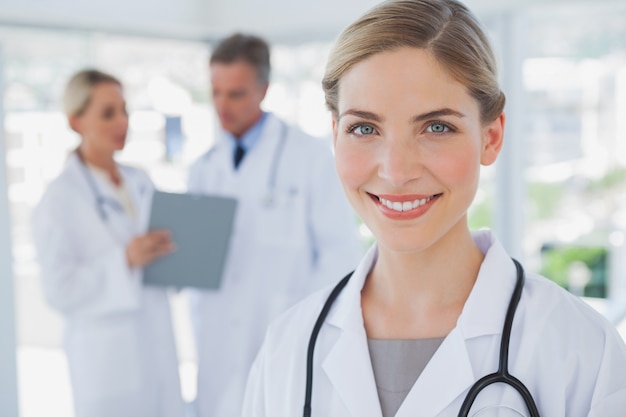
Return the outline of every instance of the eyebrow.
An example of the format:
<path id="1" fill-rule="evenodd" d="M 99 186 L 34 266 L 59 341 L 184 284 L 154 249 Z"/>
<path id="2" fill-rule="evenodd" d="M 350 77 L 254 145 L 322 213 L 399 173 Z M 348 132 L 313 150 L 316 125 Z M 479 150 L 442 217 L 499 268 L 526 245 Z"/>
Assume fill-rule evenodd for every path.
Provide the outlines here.
<path id="1" fill-rule="evenodd" d="M 412 122 L 414 123 L 429 119 L 436 118 L 444 116 L 454 116 L 460 118 L 464 118 L 466 115 L 455 110 L 448 108 L 441 108 L 443 109 L 438 109 L 430 112 L 419 115 L 412 118 Z"/>
<path id="2" fill-rule="evenodd" d="M 383 119 L 375 113 L 353 109 L 349 109 L 344 112 L 340 114 L 339 119 L 347 115 L 351 115 L 360 118 L 371 120 L 378 122 L 381 122 Z"/>
<path id="3" fill-rule="evenodd" d="M 454 116 L 460 118 L 464 118 L 466 115 L 455 110 L 448 108 L 442 108 L 418 115 L 412 118 L 410 122 L 414 123 L 429 119 L 445 116 Z M 350 115 L 378 122 L 380 122 L 384 119 L 382 117 L 376 114 L 371 112 L 353 109 L 349 109 L 339 115 L 339 119 L 346 115 Z"/>

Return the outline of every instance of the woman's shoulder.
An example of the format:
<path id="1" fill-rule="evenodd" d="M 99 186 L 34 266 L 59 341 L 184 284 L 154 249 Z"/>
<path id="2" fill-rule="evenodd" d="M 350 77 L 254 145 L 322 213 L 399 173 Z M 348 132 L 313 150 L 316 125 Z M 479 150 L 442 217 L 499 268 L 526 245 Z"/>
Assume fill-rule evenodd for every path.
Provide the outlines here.
<path id="1" fill-rule="evenodd" d="M 300 301 L 279 315 L 268 327 L 266 335 L 266 344 L 292 346 L 295 344 L 308 344 L 308 340 L 314 325 L 317 320 L 326 300 L 334 287 L 334 285 L 330 285 L 311 294 Z"/>
<path id="2" fill-rule="evenodd" d="M 593 308 L 581 298 L 571 293 L 553 281 L 541 275 L 534 273 L 527 273 L 524 296 L 529 298 L 534 303 L 544 305 L 544 311 L 547 310 L 552 314 L 571 317 L 574 315 L 580 318 L 584 318 L 594 323 L 604 323 L 608 321 L 597 311 Z"/>
<path id="3" fill-rule="evenodd" d="M 542 323 L 544 335 L 557 335 L 564 342 L 570 342 L 581 341 L 580 346 L 588 346 L 597 349 L 604 350 L 606 343 L 616 343 L 620 345 L 625 345 L 614 326 L 608 319 L 581 298 L 569 292 L 547 278 L 537 274 L 528 273 L 522 300 L 526 299 L 525 306 L 526 314 L 535 315 L 538 322 Z"/>
<path id="4" fill-rule="evenodd" d="M 71 196 L 76 195 L 77 188 L 80 189 L 81 185 L 84 180 L 78 175 L 74 166 L 69 161 L 59 174 L 47 184 L 43 194 L 43 198 L 58 197 L 64 197 L 71 198 Z"/>
<path id="5" fill-rule="evenodd" d="M 127 164 L 123 164 L 117 163 L 118 167 L 122 173 L 129 175 L 135 176 L 144 179 L 149 178 L 149 175 L 145 169 L 132 165 Z"/>
<path id="6" fill-rule="evenodd" d="M 626 390 L 626 379 L 614 371 L 618 369 L 626 369 L 626 345 L 615 327 L 611 322 L 582 299 L 570 293 L 545 277 L 529 273 L 520 305 L 522 308 L 519 326 L 525 329 L 519 344 L 520 357 L 524 357 L 523 365 L 517 373 L 532 372 L 536 370 L 548 370 L 552 375 L 536 383 L 545 385 L 536 389 L 545 392 L 557 392 L 562 388 L 569 398 L 570 406 L 581 410 L 590 408 L 597 412 L 589 412 L 589 415 L 616 415 L 617 409 L 623 410 L 623 404 L 616 408 L 615 394 L 621 396 L 619 402 L 623 402 L 623 394 Z M 546 399 L 546 406 L 550 406 L 552 400 Z M 599 412 L 606 407 L 607 412 Z"/>

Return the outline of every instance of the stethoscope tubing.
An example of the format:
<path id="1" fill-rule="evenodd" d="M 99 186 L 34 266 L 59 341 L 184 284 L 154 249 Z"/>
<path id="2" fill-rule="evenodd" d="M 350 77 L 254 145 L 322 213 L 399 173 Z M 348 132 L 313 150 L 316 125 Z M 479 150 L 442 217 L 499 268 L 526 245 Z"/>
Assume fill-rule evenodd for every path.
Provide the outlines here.
<path id="1" fill-rule="evenodd" d="M 120 212 L 124 211 L 123 207 L 116 201 L 111 199 L 108 199 L 101 194 L 92 174 L 89 169 L 79 149 L 75 149 L 78 158 L 82 173 L 94 197 L 98 213 L 101 219 L 104 223 L 108 223 L 108 215 L 104 209 L 104 205 L 109 204 L 109 206 L 113 207 Z"/>
<path id="2" fill-rule="evenodd" d="M 520 263 L 516 260 L 512 259 L 515 265 L 517 273 L 517 282 L 508 307 L 503 329 L 500 345 L 499 360 L 499 364 L 497 372 L 485 376 L 478 380 L 470 389 L 462 405 L 458 415 L 460 417 L 464 417 L 468 416 L 472 406 L 479 393 L 488 386 L 495 383 L 504 383 L 514 388 L 521 396 L 530 413 L 531 417 L 539 417 L 540 415 L 533 398 L 526 386 L 518 379 L 509 373 L 508 366 L 510 339 L 514 317 L 522 294 L 525 280 L 525 273 Z"/>
<path id="3" fill-rule="evenodd" d="M 76 149 L 75 152 L 79 160 L 79 164 L 84 177 L 86 180 L 91 191 L 94 196 L 96 203 L 96 207 L 99 215 L 103 222 L 107 222 L 108 218 L 103 206 L 106 202 L 105 198 L 101 195 L 97 186 L 87 166 L 80 149 Z"/>
<path id="4" fill-rule="evenodd" d="M 312 382 L 313 384 L 313 360 L 316 341 L 329 310 L 337 297 L 346 285 L 354 272 L 350 272 L 335 286 L 325 303 L 316 321 L 310 338 L 307 353 L 307 371 L 306 378 L 305 401 L 303 417 L 311 417 Z"/>
<path id="5" fill-rule="evenodd" d="M 280 163 L 283 151 L 285 147 L 288 130 L 287 125 L 283 122 L 282 122 L 280 139 L 275 150 L 272 161 L 270 174 L 268 178 L 268 191 L 272 195 L 276 187 L 276 185 Z"/>
<path id="6" fill-rule="evenodd" d="M 518 379 L 508 372 L 508 362 L 510 338 L 514 316 L 522 294 L 525 280 L 525 274 L 522 266 L 517 260 L 513 259 L 517 273 L 517 281 L 507 311 L 505 318 L 500 346 L 498 371 L 480 378 L 470 389 L 459 412 L 459 417 L 467 416 L 478 394 L 486 387 L 494 383 L 504 383 L 512 387 L 519 393 L 527 407 L 531 417 L 541 417 L 531 394 L 525 385 Z M 311 417 L 312 411 L 311 407 L 313 379 L 313 361 L 316 342 L 322 326 L 332 305 L 349 280 L 353 273 L 352 271 L 342 279 L 330 293 L 316 321 L 310 337 L 307 352 L 305 399 L 303 410 L 303 417 Z"/>

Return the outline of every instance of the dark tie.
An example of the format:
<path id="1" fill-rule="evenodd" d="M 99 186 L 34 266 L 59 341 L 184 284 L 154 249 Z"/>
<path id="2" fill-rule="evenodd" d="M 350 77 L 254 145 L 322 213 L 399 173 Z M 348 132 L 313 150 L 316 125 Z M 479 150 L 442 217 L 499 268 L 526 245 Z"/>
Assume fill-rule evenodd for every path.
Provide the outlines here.
<path id="1" fill-rule="evenodd" d="M 245 154 L 245 148 L 239 144 L 237 144 L 234 154 L 234 166 L 235 170 L 237 169 Z"/>

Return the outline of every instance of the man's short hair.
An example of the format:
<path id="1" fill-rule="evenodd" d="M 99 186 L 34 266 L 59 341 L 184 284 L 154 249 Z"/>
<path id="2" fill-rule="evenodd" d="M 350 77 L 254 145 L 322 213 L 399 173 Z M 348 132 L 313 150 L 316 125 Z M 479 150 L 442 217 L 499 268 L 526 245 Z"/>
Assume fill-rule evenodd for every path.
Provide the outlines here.
<path id="1" fill-rule="evenodd" d="M 227 64 L 231 64 L 238 61 L 244 61 L 256 69 L 258 79 L 259 83 L 264 84 L 269 83 L 270 69 L 270 53 L 268 43 L 259 37 L 240 33 L 237 33 L 220 41 L 215 47 L 210 58 L 210 64 L 218 63 Z"/>

